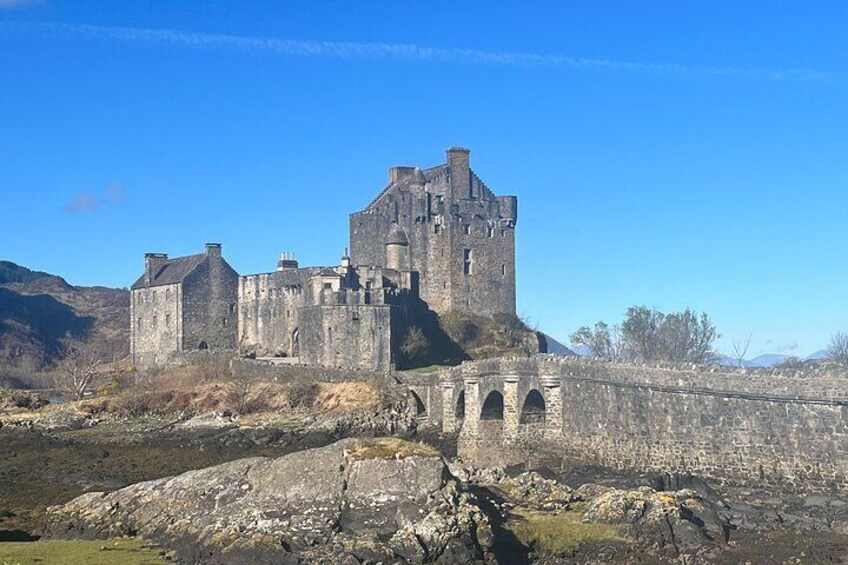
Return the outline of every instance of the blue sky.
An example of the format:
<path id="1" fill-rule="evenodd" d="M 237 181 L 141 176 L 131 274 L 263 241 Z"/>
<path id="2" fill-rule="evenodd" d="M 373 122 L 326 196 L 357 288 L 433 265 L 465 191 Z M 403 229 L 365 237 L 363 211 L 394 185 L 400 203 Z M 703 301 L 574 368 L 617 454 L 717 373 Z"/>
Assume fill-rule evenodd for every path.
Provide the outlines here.
<path id="1" fill-rule="evenodd" d="M 803 355 L 825 346 L 831 333 L 848 329 L 848 227 L 848 34 L 848 2 L 502 2 L 97 2 L 0 0 L 0 154 L 1 258 L 63 275 L 73 284 L 126 286 L 140 273 L 143 252 L 194 253 L 207 241 L 222 241 L 227 259 L 242 273 L 270 271 L 280 251 L 295 251 L 302 264 L 335 264 L 347 242 L 347 213 L 361 209 L 385 183 L 387 167 L 394 164 L 436 165 L 450 144 L 471 147 L 472 166 L 497 193 L 519 195 L 518 256 L 518 311 L 562 341 L 581 324 L 619 320 L 628 305 L 643 304 L 669 311 L 689 307 L 710 313 L 723 336 L 718 347 L 728 351 L 731 339 L 753 333 L 750 356 L 764 351 Z"/>

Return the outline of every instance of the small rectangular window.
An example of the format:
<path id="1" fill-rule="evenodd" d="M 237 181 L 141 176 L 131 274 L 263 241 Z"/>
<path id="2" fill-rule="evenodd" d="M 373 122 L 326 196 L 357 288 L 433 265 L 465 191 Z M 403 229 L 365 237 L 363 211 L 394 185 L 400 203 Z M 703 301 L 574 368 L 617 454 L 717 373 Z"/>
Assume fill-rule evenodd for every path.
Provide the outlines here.
<path id="1" fill-rule="evenodd" d="M 506 274 L 506 265 L 504 264 L 502 264 L 502 276 L 505 276 Z"/>
<path id="2" fill-rule="evenodd" d="M 332 283 L 328 283 L 327 282 L 323 283 L 323 289 L 326 290 L 331 290 L 332 288 Z"/>
<path id="3" fill-rule="evenodd" d="M 170 327 L 171 318 L 170 314 L 166 314 L 165 323 L 166 327 Z"/>
<path id="4" fill-rule="evenodd" d="M 464 275 L 473 275 L 473 257 L 471 249 L 464 249 L 463 254 Z"/>
<path id="5" fill-rule="evenodd" d="M 441 224 L 437 224 L 439 223 L 435 224 L 434 225 L 434 233 L 437 235 L 441 233 Z"/>
<path id="6" fill-rule="evenodd" d="M 471 233 L 471 226 L 470 224 L 466 224 L 465 226 L 464 224 L 464 232 L 466 235 L 470 235 Z"/>
<path id="7" fill-rule="evenodd" d="M 488 234 L 487 234 L 489 238 L 493 238 L 494 236 L 494 228 L 493 226 L 489 226 L 488 229 Z"/>

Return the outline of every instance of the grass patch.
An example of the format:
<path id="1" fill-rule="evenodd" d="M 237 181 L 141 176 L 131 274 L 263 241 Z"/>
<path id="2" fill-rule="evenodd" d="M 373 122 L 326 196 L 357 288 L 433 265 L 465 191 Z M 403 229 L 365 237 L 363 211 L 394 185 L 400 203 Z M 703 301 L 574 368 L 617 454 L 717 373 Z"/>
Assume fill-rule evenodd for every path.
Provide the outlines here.
<path id="1" fill-rule="evenodd" d="M 440 457 L 439 451 L 428 445 L 421 443 L 407 441 L 399 438 L 385 437 L 386 438 L 357 439 L 351 446 L 349 453 L 350 458 L 355 461 L 370 459 L 401 459 L 414 456 L 427 457 Z"/>
<path id="2" fill-rule="evenodd" d="M 443 368 L 449 367 L 449 365 L 430 364 L 426 366 L 409 369 L 409 372 L 418 373 L 422 373 L 426 374 L 436 372 Z"/>
<path id="3" fill-rule="evenodd" d="M 586 542 L 608 541 L 627 542 L 631 541 L 620 533 L 618 528 L 609 524 L 586 523 L 582 522 L 582 511 L 576 508 L 567 512 L 552 514 L 515 509 L 512 517 L 505 526 L 524 544 L 544 553 L 556 555 L 573 551 Z"/>
<path id="4" fill-rule="evenodd" d="M 119 563 L 123 565 L 162 565 L 166 563 L 160 556 L 159 550 L 143 540 L 132 538 L 109 540 L 51 540 L 32 542 L 12 542 L 0 543 L 0 565 L 42 565 L 48 563 L 54 565 L 113 565 Z"/>

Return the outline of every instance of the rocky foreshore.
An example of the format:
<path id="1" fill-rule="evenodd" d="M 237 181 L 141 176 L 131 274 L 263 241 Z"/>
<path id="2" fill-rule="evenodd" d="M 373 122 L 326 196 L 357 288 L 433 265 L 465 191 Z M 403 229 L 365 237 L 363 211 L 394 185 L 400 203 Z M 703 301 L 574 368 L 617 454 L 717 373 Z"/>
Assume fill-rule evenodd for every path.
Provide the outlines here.
<path id="1" fill-rule="evenodd" d="M 631 549 L 670 559 L 709 554 L 726 543 L 731 526 L 722 507 L 691 490 L 659 492 L 649 488 L 622 490 L 592 484 L 575 489 L 532 472 L 511 476 L 498 469 L 471 469 L 447 463 L 433 448 L 392 438 L 377 440 L 344 439 L 333 444 L 280 457 L 244 459 L 174 477 L 141 483 L 110 493 L 90 493 L 48 511 L 47 535 L 56 538 L 140 536 L 163 545 L 178 562 L 211 564 L 366 563 L 511 563 L 517 554 L 526 562 L 568 558 L 569 550 L 558 552 L 535 527 L 575 526 L 588 541 L 608 545 L 606 550 L 611 557 Z"/>

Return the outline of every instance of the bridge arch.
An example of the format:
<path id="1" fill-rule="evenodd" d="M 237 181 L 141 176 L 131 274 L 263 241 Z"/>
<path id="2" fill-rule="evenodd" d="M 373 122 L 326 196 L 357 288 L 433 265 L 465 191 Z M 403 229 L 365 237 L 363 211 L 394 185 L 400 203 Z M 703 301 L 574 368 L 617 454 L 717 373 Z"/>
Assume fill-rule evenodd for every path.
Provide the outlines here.
<path id="1" fill-rule="evenodd" d="M 425 404 L 421 398 L 414 390 L 409 390 L 411 403 L 414 407 L 416 417 L 423 417 L 427 416 L 427 408 Z"/>
<path id="2" fill-rule="evenodd" d="M 527 394 L 522 405 L 520 415 L 519 424 L 523 425 L 544 424 L 546 417 L 546 405 L 544 397 L 542 393 L 536 389 L 531 389 Z"/>
<path id="3" fill-rule="evenodd" d="M 497 390 L 492 390 L 487 395 L 482 405 L 480 415 L 480 420 L 489 420 L 487 421 L 498 420 L 503 421 L 504 413 L 504 398 L 502 393 Z"/>
<path id="4" fill-rule="evenodd" d="M 465 392 L 463 389 L 459 394 L 455 405 L 454 412 L 454 416 L 455 420 L 459 425 L 464 420 L 466 407 L 465 400 Z"/>

